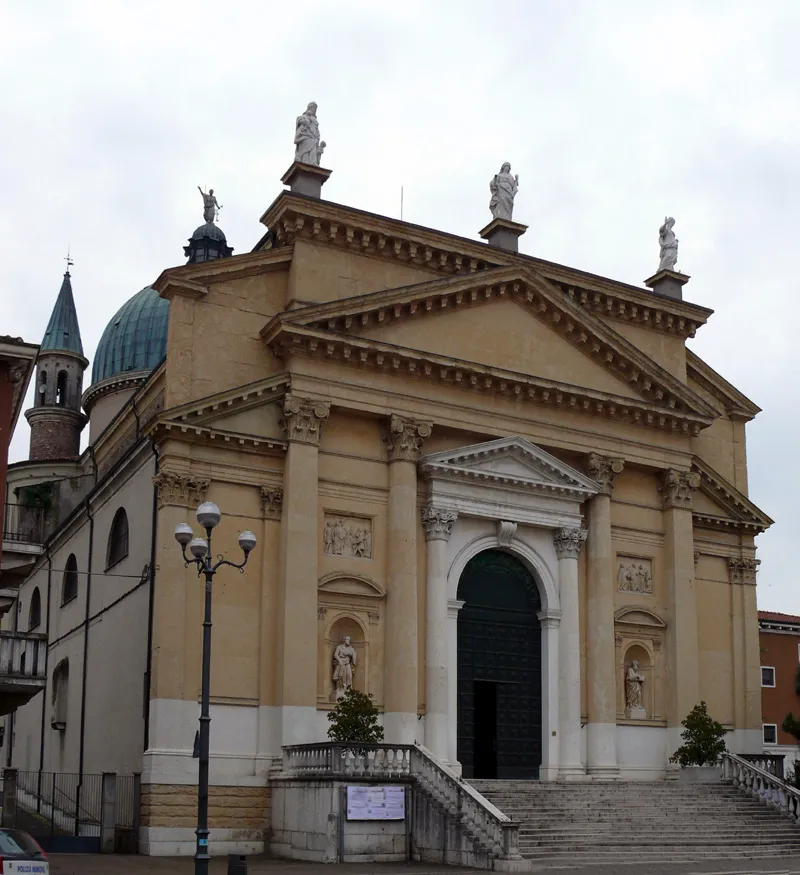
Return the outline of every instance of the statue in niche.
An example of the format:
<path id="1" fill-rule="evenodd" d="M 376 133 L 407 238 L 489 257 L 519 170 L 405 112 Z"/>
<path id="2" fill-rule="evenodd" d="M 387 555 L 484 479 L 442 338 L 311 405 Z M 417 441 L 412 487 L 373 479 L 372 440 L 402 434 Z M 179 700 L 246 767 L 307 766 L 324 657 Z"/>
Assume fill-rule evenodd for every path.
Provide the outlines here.
<path id="1" fill-rule="evenodd" d="M 628 708 L 632 711 L 640 711 L 644 710 L 642 702 L 642 689 L 645 679 L 640 670 L 640 664 L 638 660 L 633 660 L 627 671 L 626 678 L 626 703 Z"/>
<path id="2" fill-rule="evenodd" d="M 296 131 L 294 141 L 296 148 L 295 161 L 311 165 L 318 165 L 320 157 L 320 135 L 318 121 L 316 116 L 317 104 L 311 101 L 303 114 L 297 117 L 296 124 Z"/>
<path id="3" fill-rule="evenodd" d="M 343 641 L 334 649 L 333 660 L 334 669 L 333 677 L 335 696 L 336 700 L 343 698 L 346 690 L 353 687 L 353 674 L 356 667 L 357 659 L 356 650 L 352 647 L 350 636 L 344 636 Z"/>
<path id="4" fill-rule="evenodd" d="M 491 198 L 489 208 L 494 218 L 499 219 L 512 220 L 514 200 L 519 187 L 518 175 L 512 176 L 510 163 L 506 162 L 502 166 L 500 172 L 494 176 L 490 183 Z"/>
<path id="5" fill-rule="evenodd" d="M 197 187 L 200 192 L 204 203 L 204 209 L 203 216 L 206 223 L 213 224 L 217 218 L 220 208 L 216 199 L 213 188 L 209 189 L 208 193 L 204 192 L 200 186 Z"/>
<path id="6" fill-rule="evenodd" d="M 673 217 L 665 217 L 664 223 L 659 230 L 660 260 L 658 271 L 667 270 L 673 271 L 677 262 L 678 252 L 678 240 L 673 231 L 675 220 Z"/>

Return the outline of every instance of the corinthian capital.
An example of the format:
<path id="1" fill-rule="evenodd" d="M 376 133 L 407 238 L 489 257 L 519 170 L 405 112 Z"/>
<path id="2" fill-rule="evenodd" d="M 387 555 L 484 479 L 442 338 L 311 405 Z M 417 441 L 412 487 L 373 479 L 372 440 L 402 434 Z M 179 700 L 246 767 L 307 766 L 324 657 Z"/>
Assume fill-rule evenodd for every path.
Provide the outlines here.
<path id="1" fill-rule="evenodd" d="M 675 469 L 668 469 L 662 473 L 661 484 L 659 489 L 662 493 L 663 508 L 676 508 L 691 509 L 693 491 L 699 486 L 700 476 L 695 472 L 679 471 Z"/>
<path id="2" fill-rule="evenodd" d="M 612 495 L 615 477 L 621 473 L 624 467 L 624 459 L 617 457 L 609 457 L 594 453 L 590 453 L 587 460 L 587 470 L 589 474 L 601 487 L 601 494 Z"/>
<path id="3" fill-rule="evenodd" d="M 423 525 L 425 530 L 426 540 L 441 540 L 448 541 L 451 534 L 453 524 L 457 518 L 457 514 L 455 512 L 436 507 L 432 505 L 426 505 L 421 510 L 421 516 Z"/>
<path id="4" fill-rule="evenodd" d="M 756 574 L 760 561 L 753 559 L 745 559 L 729 558 L 729 571 L 731 583 L 736 584 L 745 584 L 756 585 Z"/>
<path id="5" fill-rule="evenodd" d="M 288 393 L 284 398 L 283 417 L 281 422 L 289 440 L 318 446 L 320 437 L 322 422 L 329 417 L 330 407 L 330 402 L 299 398 Z"/>
<path id="6" fill-rule="evenodd" d="M 384 432 L 383 439 L 386 444 L 390 461 L 401 460 L 418 461 L 424 440 L 432 434 L 432 423 L 427 421 L 415 421 L 392 413 L 388 427 Z"/>
<path id="7" fill-rule="evenodd" d="M 564 559 L 566 558 L 577 559 L 584 544 L 587 538 L 587 531 L 580 529 L 561 528 L 554 531 L 553 536 L 555 546 L 558 559 Z"/>
<path id="8" fill-rule="evenodd" d="M 196 506 L 203 502 L 210 483 L 209 479 L 169 470 L 162 470 L 153 478 L 153 482 L 157 489 L 159 508 L 169 504 L 186 508 Z"/>

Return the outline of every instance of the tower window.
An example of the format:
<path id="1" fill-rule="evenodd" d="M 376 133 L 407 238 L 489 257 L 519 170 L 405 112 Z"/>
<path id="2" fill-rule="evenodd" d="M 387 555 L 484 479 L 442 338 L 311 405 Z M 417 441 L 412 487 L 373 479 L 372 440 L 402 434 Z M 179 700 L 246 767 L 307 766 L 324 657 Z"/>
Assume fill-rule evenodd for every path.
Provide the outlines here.
<path id="1" fill-rule="evenodd" d="M 67 406 L 67 385 L 68 375 L 66 371 L 63 370 L 58 373 L 57 382 L 56 404 L 60 406 Z"/>
<path id="2" fill-rule="evenodd" d="M 35 405 L 40 405 L 45 404 L 47 387 L 47 371 L 41 370 L 39 377 L 39 383 L 37 390 L 35 401 Z"/>
<path id="3" fill-rule="evenodd" d="M 109 535 L 107 549 L 107 569 L 118 563 L 128 555 L 129 535 L 128 519 L 124 508 L 119 508 L 116 513 L 113 519 Z"/>
<path id="4" fill-rule="evenodd" d="M 39 588 L 37 587 L 34 589 L 29 609 L 28 630 L 31 631 L 37 628 L 41 622 L 41 596 Z"/>
<path id="5" fill-rule="evenodd" d="M 62 585 L 62 593 L 61 604 L 64 605 L 77 597 L 78 593 L 78 570 L 76 557 L 71 553 L 67 560 L 65 567 Z"/>

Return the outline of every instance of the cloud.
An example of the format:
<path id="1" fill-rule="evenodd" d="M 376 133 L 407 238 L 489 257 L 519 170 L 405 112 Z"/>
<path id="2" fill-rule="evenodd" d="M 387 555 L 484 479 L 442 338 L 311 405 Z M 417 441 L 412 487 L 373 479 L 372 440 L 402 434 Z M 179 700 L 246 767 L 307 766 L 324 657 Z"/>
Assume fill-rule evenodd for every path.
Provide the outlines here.
<path id="1" fill-rule="evenodd" d="M 789 532 L 791 489 L 800 475 L 791 437 L 800 425 L 794 403 L 800 356 L 787 319 L 795 306 L 796 214 L 800 196 L 800 111 L 798 107 L 800 5 L 790 0 L 758 5 L 727 0 L 669 3 L 520 0 L 495 6 L 470 0 L 306 3 L 291 9 L 275 2 L 232 0 L 221 15 L 219 2 L 41 2 L 4 4 L 0 26 L 3 198 L 0 220 L 4 290 L 0 303 L 3 332 L 39 340 L 58 289 L 68 243 L 76 260 L 73 277 L 86 353 L 91 356 L 107 321 L 124 301 L 168 267 L 183 262 L 182 245 L 202 218 L 197 185 L 213 186 L 223 207 L 220 222 L 236 252 L 248 251 L 264 232 L 257 219 L 281 189 L 280 177 L 291 161 L 294 117 L 315 99 L 333 173 L 324 193 L 329 199 L 385 214 L 399 216 L 401 185 L 406 220 L 475 238 L 488 217 L 488 179 L 508 159 L 522 184 L 514 217 L 531 226 L 521 245 L 530 254 L 638 284 L 657 266 L 657 229 L 665 213 L 676 216 L 681 268 L 692 276 L 685 296 L 717 311 L 691 346 L 765 409 L 748 431 L 751 495 L 779 524 L 759 539 L 762 606 L 799 612 Z M 13 442 L 13 457 L 24 458 L 28 439 L 23 422 Z"/>

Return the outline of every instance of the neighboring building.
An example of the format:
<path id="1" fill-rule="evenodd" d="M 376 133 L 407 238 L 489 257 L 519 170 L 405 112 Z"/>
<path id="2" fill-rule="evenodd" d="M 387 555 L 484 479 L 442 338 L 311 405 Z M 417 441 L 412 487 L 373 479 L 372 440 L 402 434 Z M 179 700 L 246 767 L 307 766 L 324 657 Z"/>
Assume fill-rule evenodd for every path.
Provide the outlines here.
<path id="1" fill-rule="evenodd" d="M 13 765 L 76 772 L 143 771 L 142 850 L 151 853 L 192 852 L 197 767 L 192 755 L 200 689 L 203 585 L 182 557 L 172 534 L 202 500 L 216 501 L 224 513 L 212 549 L 238 560 L 237 535 L 249 528 L 260 541 L 243 575 L 222 568 L 213 589 L 211 821 L 214 852 L 261 848 L 269 807 L 268 773 L 284 745 L 324 740 L 335 693 L 333 649 L 348 635 L 356 655 L 354 686 L 375 696 L 390 743 L 421 742 L 467 777 L 658 779 L 666 775 L 686 715 L 702 698 L 727 729 L 733 751 L 762 751 L 754 537 L 772 521 L 748 500 L 744 427 L 758 408 L 685 346 L 712 311 L 681 299 L 686 276 L 666 269 L 639 288 L 517 253 L 518 224 L 497 219 L 482 232 L 491 245 L 322 200 L 318 195 L 328 171 L 295 163 L 283 190 L 261 218 L 269 230 L 251 253 L 235 256 L 213 221 L 198 228 L 186 248 L 189 264 L 168 270 L 119 309 L 103 335 L 82 405 L 89 420 L 89 449 L 74 456 L 83 422 L 78 393 L 84 363 L 75 328 L 40 360 L 45 403 L 30 412 L 32 461 L 11 467 L 16 488 L 52 483 L 53 533 L 22 590 L 23 618 L 41 598 L 49 636 L 48 695 L 18 713 Z M 54 409 L 49 387 L 68 377 Z"/>
<path id="2" fill-rule="evenodd" d="M 785 756 L 784 765 L 787 772 L 800 757 L 799 741 L 781 728 L 785 717 L 790 712 L 800 721 L 800 616 L 768 611 L 758 611 L 761 660 L 761 694 L 762 728 L 764 751 Z"/>
<path id="3" fill-rule="evenodd" d="M 0 493 L 3 497 L 2 522 L 0 549 L 0 616 L 3 628 L 0 632 L 0 715 L 8 715 L 44 689 L 46 644 L 44 637 L 37 633 L 28 634 L 16 632 L 18 586 L 42 551 L 43 535 L 43 517 L 41 508 L 9 503 L 5 498 L 9 447 L 28 387 L 39 347 L 24 342 L 21 338 L 2 336 L 0 340 Z M 5 738 L 5 724 L 0 737 Z"/>

